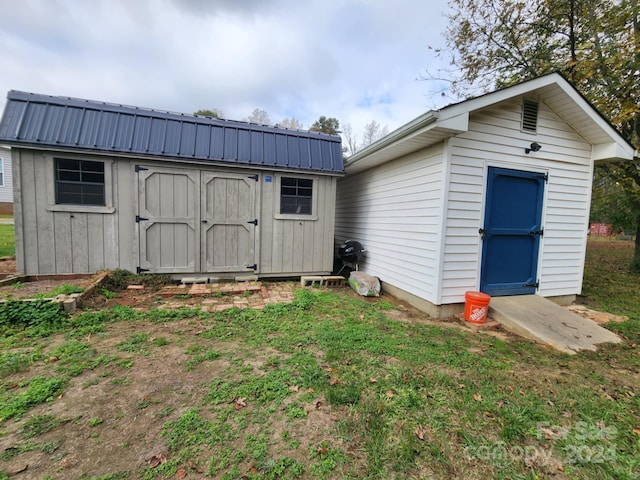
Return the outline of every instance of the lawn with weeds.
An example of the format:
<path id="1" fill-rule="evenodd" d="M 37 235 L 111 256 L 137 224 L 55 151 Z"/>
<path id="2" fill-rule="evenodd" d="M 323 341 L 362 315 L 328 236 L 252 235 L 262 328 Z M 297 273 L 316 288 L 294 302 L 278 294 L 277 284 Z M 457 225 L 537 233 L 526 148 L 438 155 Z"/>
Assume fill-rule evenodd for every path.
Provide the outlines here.
<path id="1" fill-rule="evenodd" d="M 15 255 L 15 241 L 14 224 L 0 224 L 0 257 L 12 256 Z"/>
<path id="2" fill-rule="evenodd" d="M 622 267 L 631 246 L 590 244 L 584 293 L 590 304 L 630 317 L 627 321 L 607 325 L 623 336 L 623 343 L 569 356 L 501 332 L 475 333 L 452 321 L 435 321 L 387 296 L 363 299 L 350 290 L 298 289 L 294 302 L 268 305 L 262 310 L 232 308 L 215 314 L 193 306 L 172 310 L 161 308 L 135 309 L 119 305 L 62 319 L 43 312 L 43 321 L 0 322 L 0 417 L 0 441 L 5 452 L 0 461 L 0 478 L 23 469 L 33 478 L 169 479 L 174 478 L 267 479 L 379 478 L 632 479 L 640 469 L 639 341 L 640 303 L 637 278 Z M 105 288 L 116 294 L 120 287 L 115 282 Z"/>

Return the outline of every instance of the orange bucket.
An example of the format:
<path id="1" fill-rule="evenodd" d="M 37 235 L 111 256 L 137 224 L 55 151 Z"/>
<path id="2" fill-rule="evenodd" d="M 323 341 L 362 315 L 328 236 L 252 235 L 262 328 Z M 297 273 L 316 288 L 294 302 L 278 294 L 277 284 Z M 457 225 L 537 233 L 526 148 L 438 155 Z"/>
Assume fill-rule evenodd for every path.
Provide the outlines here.
<path id="1" fill-rule="evenodd" d="M 465 320 L 472 323 L 481 324 L 485 323 L 487 318 L 489 305 L 491 297 L 487 294 L 480 292 L 469 291 L 465 293 L 465 303 L 464 316 Z"/>

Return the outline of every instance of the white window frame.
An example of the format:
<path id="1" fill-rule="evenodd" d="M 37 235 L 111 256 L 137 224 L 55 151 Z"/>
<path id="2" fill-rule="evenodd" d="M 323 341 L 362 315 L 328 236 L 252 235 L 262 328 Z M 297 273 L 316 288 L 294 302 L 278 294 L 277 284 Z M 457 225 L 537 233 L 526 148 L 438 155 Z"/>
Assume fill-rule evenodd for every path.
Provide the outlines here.
<path id="1" fill-rule="evenodd" d="M 45 170 L 47 173 L 47 187 L 48 211 L 90 213 L 114 213 L 115 209 L 113 201 L 114 195 L 113 181 L 114 177 L 113 171 L 114 163 L 113 159 L 99 157 L 99 158 L 90 157 L 65 154 L 55 155 L 55 158 L 65 158 L 77 160 L 84 160 L 100 162 L 104 163 L 104 186 L 105 206 L 91 205 L 57 204 L 55 193 L 55 165 L 54 156 L 47 156 L 45 159 Z"/>
<path id="2" fill-rule="evenodd" d="M 316 221 L 318 218 L 318 188 L 319 182 L 317 177 L 302 174 L 292 173 L 275 174 L 275 187 L 274 198 L 275 202 L 274 209 L 275 213 L 274 218 L 279 219 L 284 219 L 306 221 Z M 282 178 L 296 178 L 308 180 L 312 180 L 312 193 L 311 214 L 292 214 L 280 213 L 281 207 L 281 196 Z"/>
<path id="3" fill-rule="evenodd" d="M 5 185 L 5 179 L 4 158 L 0 158 L 0 187 L 4 187 Z"/>

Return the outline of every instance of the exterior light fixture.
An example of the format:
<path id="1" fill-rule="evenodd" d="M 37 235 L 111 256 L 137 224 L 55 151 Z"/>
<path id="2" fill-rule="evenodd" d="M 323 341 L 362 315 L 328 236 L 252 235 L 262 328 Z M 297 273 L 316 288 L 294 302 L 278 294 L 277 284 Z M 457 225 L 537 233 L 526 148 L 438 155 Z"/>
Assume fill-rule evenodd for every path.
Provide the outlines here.
<path id="1" fill-rule="evenodd" d="M 535 142 L 532 142 L 529 147 L 525 148 L 525 153 L 528 154 L 531 152 L 536 152 L 540 150 L 541 150 L 542 146 L 539 144 Z"/>

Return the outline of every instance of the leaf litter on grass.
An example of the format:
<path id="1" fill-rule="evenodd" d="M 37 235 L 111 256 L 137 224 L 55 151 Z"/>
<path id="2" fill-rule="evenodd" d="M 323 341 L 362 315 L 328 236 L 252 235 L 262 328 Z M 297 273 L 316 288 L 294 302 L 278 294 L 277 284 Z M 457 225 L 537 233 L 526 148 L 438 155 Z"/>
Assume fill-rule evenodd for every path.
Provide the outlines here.
<path id="1" fill-rule="evenodd" d="M 629 343 L 570 358 L 505 334 L 499 338 L 465 331 L 456 324 L 432 320 L 391 298 L 361 299 L 347 290 L 331 292 L 306 290 L 297 292 L 295 303 L 251 311 L 200 312 L 197 307 L 173 315 L 150 309 L 112 313 L 109 306 L 97 329 L 77 339 L 68 328 L 48 338 L 34 338 L 29 348 L 46 356 L 70 336 L 87 346 L 65 350 L 78 358 L 67 365 L 78 367 L 56 372 L 56 364 L 37 360 L 9 374 L 12 380 L 67 375 L 60 394 L 28 407 L 21 419 L 4 421 L 2 442 L 17 445 L 28 418 L 42 418 L 43 431 L 35 436 L 38 442 L 57 442 L 52 456 L 33 449 L 0 463 L 0 471 L 14 471 L 19 463 L 26 462 L 33 477 L 73 478 L 114 475 L 118 478 L 173 478 L 191 474 L 222 478 L 335 478 L 353 477 L 516 478 L 569 475 L 573 478 L 629 478 L 638 452 L 637 364 L 628 358 Z M 615 431 L 616 462 L 566 462 L 572 450 L 584 452 L 612 446 L 596 440 L 598 424 Z M 558 440 L 537 434 L 540 426 L 573 430 L 573 436 Z M 552 461 L 514 455 L 526 451 L 552 451 Z M 76 419 L 45 428 L 45 418 Z M 114 357 L 113 362 L 87 362 L 88 358 Z M 7 341 L 3 353 L 14 352 Z M 104 304 L 116 305 L 117 296 Z"/>

